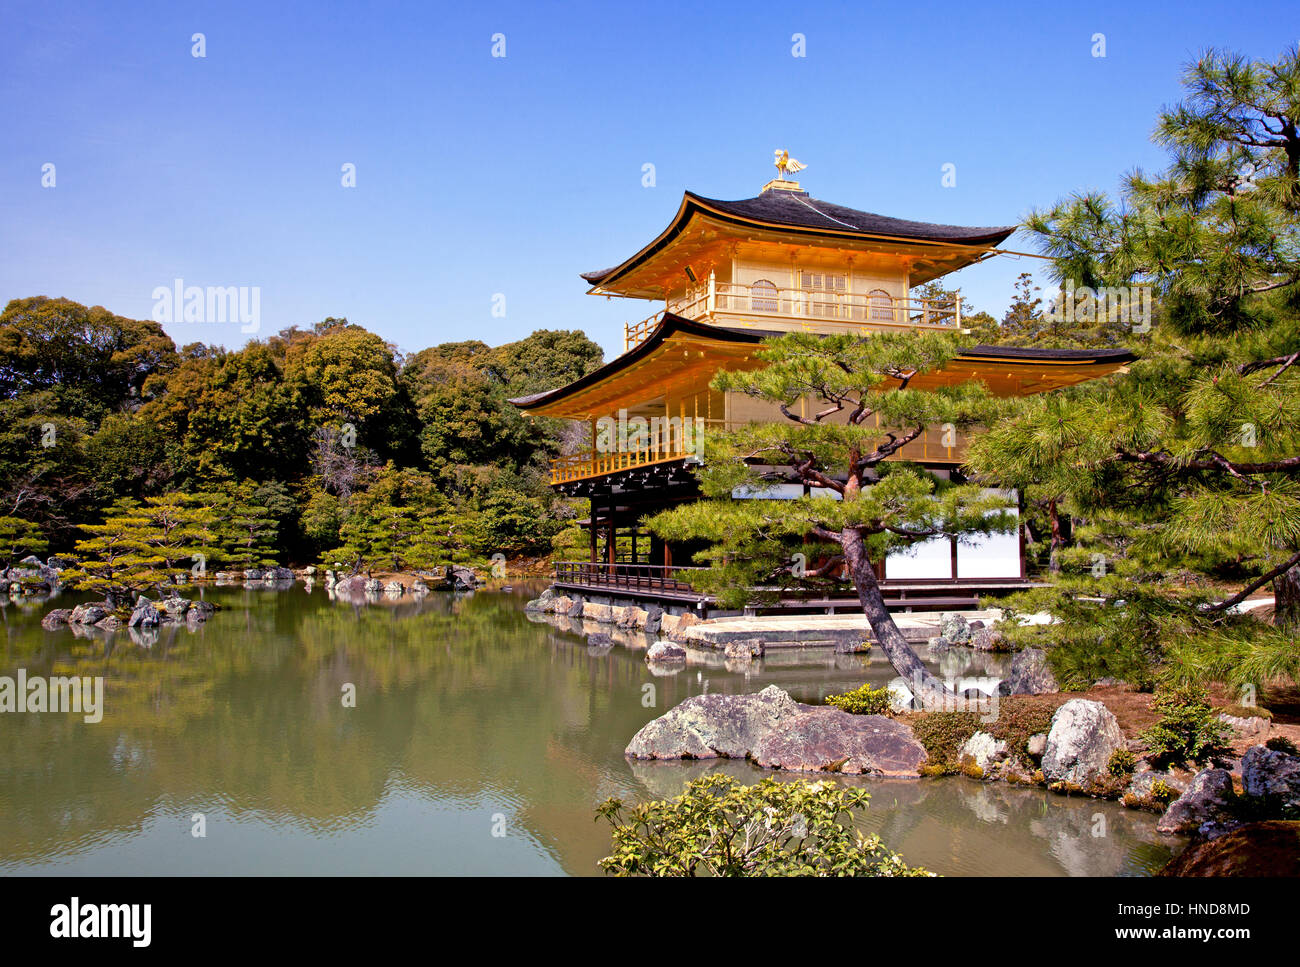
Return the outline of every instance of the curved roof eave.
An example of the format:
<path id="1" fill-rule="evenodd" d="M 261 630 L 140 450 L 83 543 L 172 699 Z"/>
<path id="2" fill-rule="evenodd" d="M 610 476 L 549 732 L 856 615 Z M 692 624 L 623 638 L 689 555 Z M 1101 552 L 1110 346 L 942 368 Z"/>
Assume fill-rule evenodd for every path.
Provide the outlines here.
<path id="1" fill-rule="evenodd" d="M 910 221 L 852 209 L 808 197 L 802 192 L 771 190 L 754 198 L 731 201 L 711 199 L 686 191 L 674 219 L 655 239 L 628 259 L 614 267 L 580 274 L 592 286 L 600 286 L 640 265 L 671 242 L 697 213 L 736 225 L 753 226 L 800 235 L 873 239 L 988 249 L 1002 242 L 1015 231 L 1017 226 L 970 227 Z"/>

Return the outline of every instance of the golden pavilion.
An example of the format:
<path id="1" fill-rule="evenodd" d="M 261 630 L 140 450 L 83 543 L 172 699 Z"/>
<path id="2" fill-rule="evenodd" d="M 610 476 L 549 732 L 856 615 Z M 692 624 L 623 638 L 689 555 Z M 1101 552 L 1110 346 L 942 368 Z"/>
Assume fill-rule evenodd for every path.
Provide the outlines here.
<path id="1" fill-rule="evenodd" d="M 755 421 L 785 421 L 778 409 L 742 394 L 717 392 L 709 386 L 717 372 L 756 367 L 754 350 L 766 336 L 791 331 L 823 333 L 962 329 L 960 292 L 938 299 L 913 297 L 914 288 L 995 255 L 1016 226 L 972 227 L 925 223 L 879 215 L 812 198 L 778 162 L 779 175 L 752 198 L 727 202 L 686 192 L 670 224 L 641 249 L 611 268 L 582 274 L 591 294 L 662 302 L 662 307 L 639 323 L 625 325 L 623 354 L 567 385 L 511 401 L 528 414 L 581 421 L 590 428 L 590 450 L 553 461 L 550 484 L 565 495 L 591 499 L 589 561 L 557 565 L 556 584 L 570 591 L 647 601 L 706 605 L 681 578 L 697 548 L 664 542 L 642 529 L 643 519 L 677 503 L 700 498 L 693 471 L 698 430 L 718 430 Z M 890 602 L 904 606 L 966 605 L 979 593 L 1026 586 L 1022 536 L 1001 534 L 972 547 L 940 538 L 882 562 L 878 576 Z M 938 371 L 913 379 L 913 389 L 980 379 L 997 395 L 1019 396 L 1066 386 L 1108 374 L 1135 358 L 1128 350 L 1068 350 L 975 346 Z M 966 445 L 961 436 L 930 429 L 896 454 L 944 476 L 959 473 Z M 792 608 L 835 610 L 835 601 L 788 601 Z"/>

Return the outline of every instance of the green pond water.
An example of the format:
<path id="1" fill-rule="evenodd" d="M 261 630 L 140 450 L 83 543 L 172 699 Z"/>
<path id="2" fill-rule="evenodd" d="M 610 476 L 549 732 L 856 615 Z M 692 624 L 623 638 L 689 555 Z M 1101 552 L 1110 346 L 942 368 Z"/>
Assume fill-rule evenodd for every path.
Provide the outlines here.
<path id="1" fill-rule="evenodd" d="M 750 782 L 768 774 L 744 762 L 629 763 L 621 751 L 642 724 L 693 694 L 751 692 L 776 683 L 802 702 L 895 676 L 883 658 L 810 652 L 774 656 L 745 670 L 708 654 L 675 675 L 653 675 L 636 647 L 590 648 L 577 625 L 524 614 L 523 605 L 542 585 L 355 605 L 298 585 L 289 590 L 208 588 L 201 593 L 222 609 L 195 633 L 180 625 L 138 641 L 126 632 L 78 638 L 70 629 L 43 630 L 39 619 L 52 607 L 71 607 L 79 598 L 3 606 L 0 675 L 102 674 L 105 680 L 103 721 L 91 725 L 75 714 L 0 713 L 0 873 L 121 874 L 465 874 L 595 875 L 609 844 L 607 825 L 593 822 L 593 807 L 611 795 L 639 799 L 674 795 L 696 775 L 719 768 Z M 863 825 L 912 862 L 946 875 L 1145 875 L 1164 865 L 1179 844 L 1153 833 L 1154 817 L 1108 804 L 961 778 L 913 780 L 844 780 L 868 785 L 874 797 Z M 952 652 L 941 669 L 946 675 L 996 673 L 995 659 Z M 347 685 L 355 686 L 355 708 L 343 705 Z M 642 703 L 651 683 L 655 707 Z M 199 813 L 207 835 L 195 837 Z"/>

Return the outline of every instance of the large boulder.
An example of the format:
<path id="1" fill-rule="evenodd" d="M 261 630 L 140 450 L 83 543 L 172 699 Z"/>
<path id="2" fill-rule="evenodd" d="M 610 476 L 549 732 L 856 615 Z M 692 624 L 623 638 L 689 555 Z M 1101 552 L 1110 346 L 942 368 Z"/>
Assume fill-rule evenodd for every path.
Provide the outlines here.
<path id="1" fill-rule="evenodd" d="M 1260 745 L 1249 748 L 1241 762 L 1241 772 L 1244 790 L 1247 795 L 1262 798 L 1273 809 L 1300 809 L 1300 756 L 1292 755 Z"/>
<path id="2" fill-rule="evenodd" d="M 1047 662 L 1046 653 L 1040 649 L 1026 649 L 1016 654 L 1012 660 L 1008 676 L 999 686 L 999 694 L 1004 696 L 1017 695 L 1034 695 L 1059 692 L 1059 686 Z"/>
<path id="3" fill-rule="evenodd" d="M 1074 698 L 1060 707 L 1054 715 L 1042 761 L 1042 770 L 1048 782 L 1060 782 L 1085 788 L 1106 771 L 1112 754 L 1126 745 L 1117 718 L 1100 702 Z"/>
<path id="4" fill-rule="evenodd" d="M 625 752 L 631 758 L 679 758 L 750 757 L 758 766 L 795 771 L 915 777 L 925 760 L 925 751 L 906 725 L 883 716 L 853 715 L 832 707 L 801 705 L 776 686 L 769 686 L 755 695 L 705 695 L 692 697 L 640 729 Z"/>
<path id="5" fill-rule="evenodd" d="M 847 774 L 869 774 L 887 776 L 916 776 L 926 759 L 925 750 L 906 725 L 884 716 L 851 714 L 837 708 L 800 705 L 796 714 L 787 717 L 761 737 L 751 750 L 752 759 L 761 767 L 807 772 L 829 771 Z"/>
<path id="6" fill-rule="evenodd" d="M 625 754 L 632 758 L 671 759 L 686 758 L 746 757 L 763 736 L 797 714 L 799 706 L 787 693 L 775 686 L 769 686 L 755 695 L 694 695 L 641 728 L 626 747 Z"/>
<path id="7" fill-rule="evenodd" d="M 1158 872 L 1158 876 L 1203 877 L 1243 876 L 1258 877 L 1294 877 L 1300 866 L 1300 821 L 1266 821 L 1245 825 L 1216 838 L 1191 845 Z"/>
<path id="8" fill-rule="evenodd" d="M 1193 833 L 1230 823 L 1234 820 L 1233 800 L 1234 794 L 1231 773 L 1222 768 L 1205 769 L 1197 774 L 1179 798 L 1173 802 L 1157 822 L 1156 831 L 1164 833 Z"/>

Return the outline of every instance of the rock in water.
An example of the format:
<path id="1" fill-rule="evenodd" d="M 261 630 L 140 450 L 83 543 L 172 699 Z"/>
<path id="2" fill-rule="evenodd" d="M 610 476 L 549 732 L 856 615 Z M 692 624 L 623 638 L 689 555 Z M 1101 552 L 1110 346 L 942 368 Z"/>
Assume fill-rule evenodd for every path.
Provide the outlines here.
<path id="1" fill-rule="evenodd" d="M 744 661 L 750 661 L 754 658 L 763 656 L 765 652 L 765 646 L 761 638 L 732 640 L 724 645 L 724 656 L 728 659 Z"/>
<path id="2" fill-rule="evenodd" d="M 1010 642 L 999 630 L 988 628 L 982 628 L 977 630 L 970 636 L 969 643 L 973 650 L 987 652 L 1005 652 L 1011 650 Z"/>
<path id="3" fill-rule="evenodd" d="M 1258 745 L 1250 748 L 1242 759 L 1241 770 L 1244 790 L 1248 795 L 1264 799 L 1268 805 L 1279 810 L 1300 810 L 1300 757 Z"/>
<path id="4" fill-rule="evenodd" d="M 632 739 L 624 754 L 633 758 L 669 759 L 688 758 L 745 757 L 762 736 L 796 714 L 800 708 L 787 693 L 775 686 L 769 686 L 755 695 L 702 695 L 689 698 L 663 715 L 646 724 Z"/>
<path id="5" fill-rule="evenodd" d="M 761 767 L 807 772 L 829 771 L 847 774 L 869 774 L 885 776 L 915 776 L 926 759 L 926 752 L 907 726 L 886 717 L 877 715 L 853 715 L 837 708 L 799 705 L 796 713 L 782 718 L 778 725 L 761 736 L 750 752 L 754 760 Z"/>
<path id="6" fill-rule="evenodd" d="M 647 650 L 645 660 L 649 662 L 685 662 L 687 656 L 683 648 L 669 641 L 658 641 Z"/>
<path id="7" fill-rule="evenodd" d="M 1075 698 L 1061 706 L 1054 715 L 1042 761 L 1042 771 L 1049 781 L 1059 781 L 1085 787 L 1107 770 L 1111 755 L 1118 749 L 1125 747 L 1123 735 L 1115 716 L 1100 702 Z"/>
<path id="8" fill-rule="evenodd" d="M 949 612 L 942 615 L 940 623 L 940 636 L 946 639 L 953 644 L 960 645 L 969 644 L 971 637 L 971 631 L 964 615 L 954 612 Z"/>
<path id="9" fill-rule="evenodd" d="M 137 601 L 128 623 L 131 628 L 141 627 L 145 628 L 156 627 L 159 623 L 159 612 L 148 598 L 141 596 Z"/>
<path id="10" fill-rule="evenodd" d="M 1011 663 L 1009 677 L 999 685 L 999 695 L 1034 695 L 1059 692 L 1059 686 L 1046 660 L 1046 653 L 1040 649 L 1027 649 L 1015 655 Z"/>
<path id="11" fill-rule="evenodd" d="M 853 715 L 832 707 L 801 705 L 776 686 L 769 686 L 755 695 L 696 695 L 641 728 L 625 751 L 632 758 L 674 759 L 678 758 L 751 757 L 759 766 L 796 771 L 903 776 L 916 776 L 927 754 L 906 725 L 881 716 Z"/>
<path id="12" fill-rule="evenodd" d="M 1188 787 L 1177 800 L 1173 802 L 1157 822 L 1156 831 L 1166 833 L 1195 833 L 1204 826 L 1226 823 L 1233 820 L 1232 810 L 1233 790 L 1231 773 L 1224 769 L 1215 768 L 1204 770 L 1196 775 Z"/>
<path id="13" fill-rule="evenodd" d="M 43 618 L 41 622 L 42 629 L 51 630 L 63 626 L 69 623 L 69 619 L 72 613 L 71 609 L 54 609 L 47 613 Z"/>
<path id="14" fill-rule="evenodd" d="M 68 618 L 68 623 L 80 625 L 94 625 L 110 613 L 110 609 L 100 604 L 93 603 L 76 606 L 71 612 Z"/>

